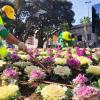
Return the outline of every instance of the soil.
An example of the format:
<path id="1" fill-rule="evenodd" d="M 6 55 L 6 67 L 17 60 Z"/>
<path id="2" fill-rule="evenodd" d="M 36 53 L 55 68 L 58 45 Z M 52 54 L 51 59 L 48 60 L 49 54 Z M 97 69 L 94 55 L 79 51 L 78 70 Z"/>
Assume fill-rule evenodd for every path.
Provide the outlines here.
<path id="1" fill-rule="evenodd" d="M 19 100 L 43 100 L 42 97 L 35 93 L 34 92 L 38 85 L 37 83 L 31 84 L 30 84 L 27 82 L 23 82 L 19 83 L 19 85 L 21 93 L 21 98 L 20 96 Z"/>

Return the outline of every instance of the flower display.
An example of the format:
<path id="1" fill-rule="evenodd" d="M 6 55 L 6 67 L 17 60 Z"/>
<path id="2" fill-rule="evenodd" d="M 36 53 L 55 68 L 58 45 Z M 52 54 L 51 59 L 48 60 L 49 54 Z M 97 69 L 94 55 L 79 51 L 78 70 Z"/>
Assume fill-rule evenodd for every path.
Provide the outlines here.
<path id="1" fill-rule="evenodd" d="M 24 97 L 20 96 L 22 97 L 17 98 L 19 93 L 19 89 L 20 87 L 21 94 L 25 93 L 25 97 L 28 99 L 37 100 L 35 99 L 42 100 L 100 100 L 100 91 L 100 82 L 99 78 L 100 74 L 100 48 L 89 48 L 69 47 L 61 49 L 62 48 L 40 48 L 42 49 L 37 48 L 33 48 L 33 45 L 29 47 L 27 52 L 28 52 L 35 58 L 40 62 L 40 64 L 36 61 L 28 54 L 26 52 L 20 51 L 17 49 L 9 49 L 9 54 L 4 58 L 0 60 L 0 100 L 15 100 L 24 99 Z M 16 85 L 12 85 L 14 84 L 18 84 L 18 86 Z M 87 84 L 89 85 L 87 87 L 86 83 Z"/>
<path id="2" fill-rule="evenodd" d="M 49 64 L 54 62 L 52 57 L 46 57 L 48 58 L 44 58 L 41 62 L 44 64 Z"/>
<path id="3" fill-rule="evenodd" d="M 67 60 L 67 62 L 68 66 L 72 69 L 78 69 L 80 66 L 80 61 L 74 58 L 71 58 Z"/>
<path id="4" fill-rule="evenodd" d="M 7 86 L 1 86 L 0 89 L 0 100 L 10 100 L 12 97 L 14 100 L 18 98 L 17 95 L 18 97 L 19 87 L 16 85 L 11 84 Z"/>
<path id="5" fill-rule="evenodd" d="M 78 49 L 77 50 L 77 55 L 80 56 L 84 56 L 85 52 L 85 50 L 80 48 Z"/>
<path id="6" fill-rule="evenodd" d="M 83 85 L 85 86 L 82 86 L 74 88 L 73 92 L 74 96 L 74 98 L 73 96 L 74 100 L 99 100 L 100 94 L 100 90 L 96 88 L 89 86 Z M 92 97 L 96 96 L 96 98 L 99 98 L 97 99 L 88 99 L 90 98 L 94 98 Z"/>
<path id="7" fill-rule="evenodd" d="M 27 61 L 28 62 L 22 61 L 17 62 L 13 63 L 14 66 L 17 66 L 21 68 L 25 68 L 24 67 L 32 65 L 32 63 Z"/>
<path id="8" fill-rule="evenodd" d="M 0 60 L 0 67 L 1 67 L 6 64 L 6 62 L 2 60 Z"/>
<path id="9" fill-rule="evenodd" d="M 64 57 L 67 61 L 69 58 L 72 58 L 72 54 L 70 53 L 66 53 L 64 56 Z"/>
<path id="10" fill-rule="evenodd" d="M 76 85 L 81 84 L 79 85 L 84 84 L 86 84 L 84 83 L 88 81 L 87 77 L 86 77 L 83 75 L 79 74 L 74 80 L 73 78 L 73 83 Z"/>
<path id="11" fill-rule="evenodd" d="M 45 58 L 43 56 L 39 56 L 36 58 L 40 61 Z"/>
<path id="12" fill-rule="evenodd" d="M 88 57 L 91 61 L 93 58 L 92 56 L 87 56 L 87 59 Z"/>
<path id="13" fill-rule="evenodd" d="M 3 71 L 3 75 L 8 78 L 16 78 L 17 74 L 16 70 L 12 68 L 8 68 Z"/>
<path id="14" fill-rule="evenodd" d="M 93 59 L 98 60 L 99 60 L 99 59 L 94 52 L 92 55 Z"/>
<path id="15" fill-rule="evenodd" d="M 96 57 L 99 58 L 100 58 L 100 51 L 96 51 L 98 52 L 95 52 Z"/>
<path id="16" fill-rule="evenodd" d="M 79 60 L 81 65 L 91 65 L 92 64 L 92 60 L 89 59 L 89 58 L 82 56 L 81 57 L 77 57 L 77 60 Z"/>
<path id="17" fill-rule="evenodd" d="M 51 55 L 52 57 L 53 51 L 52 49 L 47 49 L 48 56 L 49 55 Z"/>
<path id="18" fill-rule="evenodd" d="M 20 57 L 15 53 L 11 54 L 10 56 L 12 60 L 16 60 L 16 61 L 20 59 Z"/>
<path id="19" fill-rule="evenodd" d="M 55 64 L 62 65 L 66 65 L 66 59 L 64 58 L 56 58 L 54 59 L 55 63 Z"/>
<path id="20" fill-rule="evenodd" d="M 19 57 L 23 60 L 27 60 L 28 55 L 25 54 L 21 55 L 23 54 L 18 54 Z"/>
<path id="21" fill-rule="evenodd" d="M 61 54 L 61 57 L 64 57 L 67 53 L 67 51 L 62 51 L 64 52 L 61 52 L 60 56 Z"/>
<path id="22" fill-rule="evenodd" d="M 86 69 L 87 73 L 90 73 L 96 75 L 100 75 L 100 66 L 89 66 L 87 70 Z"/>
<path id="23" fill-rule="evenodd" d="M 60 54 L 56 53 L 54 56 L 54 58 L 60 58 L 62 56 Z"/>
<path id="24" fill-rule="evenodd" d="M 86 55 L 90 55 L 92 53 L 89 51 L 85 51 L 85 52 Z"/>
<path id="25" fill-rule="evenodd" d="M 46 86 L 41 90 L 41 94 L 43 98 L 43 100 L 64 100 L 62 99 L 68 100 L 67 97 L 67 95 L 65 94 L 67 90 L 67 87 L 63 87 L 59 85 L 55 84 L 51 84 Z"/>
<path id="26" fill-rule="evenodd" d="M 39 70 L 33 70 L 30 75 L 29 77 L 29 81 L 34 81 L 44 79 L 46 75 L 45 74 L 45 73 Z"/>
<path id="27" fill-rule="evenodd" d="M 77 52 L 75 48 L 72 48 L 71 51 L 72 54 L 76 54 Z"/>
<path id="28" fill-rule="evenodd" d="M 30 75 L 33 70 L 35 71 L 40 70 L 40 71 L 43 70 L 36 66 L 32 65 L 30 66 L 26 66 L 26 68 L 24 70 L 26 74 Z"/>
<path id="29" fill-rule="evenodd" d="M 56 66 L 58 67 L 54 68 L 54 72 L 56 75 L 63 76 L 69 76 L 71 73 L 71 69 L 70 71 L 69 67 Z"/>
<path id="30" fill-rule="evenodd" d="M 48 55 L 48 54 L 45 50 L 44 52 L 40 52 L 40 55 L 44 56 Z"/>

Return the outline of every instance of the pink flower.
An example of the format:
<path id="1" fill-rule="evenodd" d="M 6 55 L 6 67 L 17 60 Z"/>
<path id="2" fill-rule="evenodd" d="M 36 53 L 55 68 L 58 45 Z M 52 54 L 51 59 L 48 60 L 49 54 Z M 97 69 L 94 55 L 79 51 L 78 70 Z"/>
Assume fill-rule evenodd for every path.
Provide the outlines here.
<path id="1" fill-rule="evenodd" d="M 77 55 L 80 56 L 84 56 L 85 52 L 85 50 L 83 49 L 77 49 Z"/>
<path id="2" fill-rule="evenodd" d="M 52 64 L 54 61 L 52 57 L 48 57 L 41 60 L 43 61 L 40 61 L 44 64 Z"/>
<path id="3" fill-rule="evenodd" d="M 100 51 L 99 51 L 95 52 L 95 53 L 98 59 L 99 57 L 100 59 Z"/>
<path id="4" fill-rule="evenodd" d="M 53 50 L 49 48 L 48 50 L 47 48 L 47 52 L 50 56 L 51 55 L 53 54 Z"/>
<path id="5" fill-rule="evenodd" d="M 74 80 L 73 78 L 73 83 L 77 85 L 80 84 L 86 84 L 84 83 L 88 81 L 88 79 L 83 75 L 79 74 Z"/>
<path id="6" fill-rule="evenodd" d="M 45 73 L 39 70 L 35 71 L 36 70 L 32 71 L 32 72 L 29 78 L 30 81 L 34 80 L 41 79 L 45 78 Z"/>
<path id="7" fill-rule="evenodd" d="M 58 53 L 54 55 L 54 58 L 62 57 L 60 55 L 60 53 L 59 55 Z"/>
<path id="8" fill-rule="evenodd" d="M 3 75 L 9 78 L 16 78 L 17 73 L 16 70 L 15 70 L 12 68 L 8 68 L 3 71 Z"/>
<path id="9" fill-rule="evenodd" d="M 32 54 L 32 48 L 27 48 L 27 50 L 30 54 L 31 51 Z"/>
<path id="10" fill-rule="evenodd" d="M 82 97 L 85 98 L 86 97 L 90 97 L 94 95 L 99 95 L 100 91 L 97 89 L 93 87 L 84 85 L 85 86 L 82 86 L 74 88 L 73 93 L 74 93 L 74 97 L 77 97 L 82 99 L 83 100 Z"/>

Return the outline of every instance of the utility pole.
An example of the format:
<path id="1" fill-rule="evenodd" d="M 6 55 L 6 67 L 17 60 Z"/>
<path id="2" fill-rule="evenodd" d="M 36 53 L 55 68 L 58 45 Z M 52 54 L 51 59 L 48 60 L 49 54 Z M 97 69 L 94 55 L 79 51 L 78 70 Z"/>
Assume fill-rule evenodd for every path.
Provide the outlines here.
<path id="1" fill-rule="evenodd" d="M 91 1 L 87 1 L 84 3 L 88 5 L 88 18 L 89 16 L 89 8 Z"/>

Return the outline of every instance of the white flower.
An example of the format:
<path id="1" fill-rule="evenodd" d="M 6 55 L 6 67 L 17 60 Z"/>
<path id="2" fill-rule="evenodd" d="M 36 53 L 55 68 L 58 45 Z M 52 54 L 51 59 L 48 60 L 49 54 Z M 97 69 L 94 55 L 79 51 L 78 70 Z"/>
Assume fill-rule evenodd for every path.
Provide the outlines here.
<path id="1" fill-rule="evenodd" d="M 66 66 L 67 67 L 57 66 L 58 67 L 54 68 L 54 73 L 61 76 L 68 76 L 72 73 L 71 72 L 70 68 Z"/>
<path id="2" fill-rule="evenodd" d="M 67 87 L 63 87 L 59 85 L 55 84 L 51 84 L 47 86 L 46 86 L 42 89 L 41 94 L 42 95 L 44 100 L 59 100 L 66 99 L 67 100 L 67 97 L 65 93 L 67 91 Z"/>
<path id="3" fill-rule="evenodd" d="M 0 67 L 1 67 L 5 64 L 7 63 L 2 60 L 0 60 Z"/>

